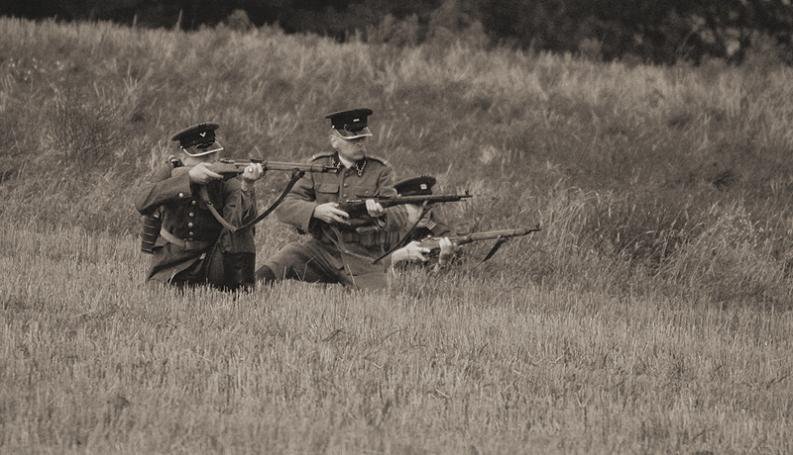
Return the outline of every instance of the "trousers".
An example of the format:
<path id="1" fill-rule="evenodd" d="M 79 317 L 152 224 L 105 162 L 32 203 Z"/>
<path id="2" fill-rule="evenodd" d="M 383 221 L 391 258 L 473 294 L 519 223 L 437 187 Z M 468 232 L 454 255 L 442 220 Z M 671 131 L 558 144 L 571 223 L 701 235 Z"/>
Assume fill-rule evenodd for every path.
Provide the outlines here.
<path id="1" fill-rule="evenodd" d="M 314 283 L 336 283 L 351 287 L 365 289 L 381 289 L 388 286 L 388 276 L 386 266 L 379 264 L 371 264 L 371 259 L 355 255 L 351 255 L 340 253 L 335 246 L 324 243 L 316 239 L 312 239 L 305 242 L 296 242 L 288 244 L 277 253 L 266 261 L 256 272 L 256 280 L 263 282 L 268 282 L 288 279 Z"/>

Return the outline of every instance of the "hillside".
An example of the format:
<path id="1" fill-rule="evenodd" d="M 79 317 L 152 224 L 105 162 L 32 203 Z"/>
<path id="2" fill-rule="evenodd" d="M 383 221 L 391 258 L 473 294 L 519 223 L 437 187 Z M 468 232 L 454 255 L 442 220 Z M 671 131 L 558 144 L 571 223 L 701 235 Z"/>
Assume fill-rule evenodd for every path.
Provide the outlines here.
<path id="1" fill-rule="evenodd" d="M 790 452 L 791 415 L 791 224 L 793 71 L 783 67 L 653 66 L 596 63 L 568 56 L 436 46 L 398 48 L 280 33 L 267 27 L 243 34 L 220 28 L 189 33 L 126 28 L 102 23 L 67 25 L 0 19 L 0 130 L 5 138 L 0 166 L 0 250 L 2 337 L 0 372 L 0 447 L 105 452 L 277 451 L 282 452 L 488 453 L 741 452 Z M 490 262 L 429 278 L 421 271 L 407 271 L 382 295 L 287 283 L 236 299 L 209 291 L 181 294 L 142 286 L 146 257 L 136 251 L 140 224 L 132 203 L 133 189 L 174 150 L 167 138 L 185 125 L 213 119 L 229 156 L 301 160 L 327 148 L 326 113 L 358 105 L 374 109 L 372 153 L 389 159 L 400 177 L 431 172 L 445 190 L 469 190 L 477 197 L 443 212 L 461 230 L 543 225 L 542 233 L 509 244 Z M 257 231 L 259 262 L 297 234 L 269 219 Z M 269 173 L 258 189 L 262 199 L 273 199 L 286 177 Z M 481 257 L 485 247 L 471 248 L 469 258 Z"/>
<path id="2" fill-rule="evenodd" d="M 718 301 L 783 303 L 790 295 L 787 271 L 790 226 L 791 142 L 790 70 L 782 68 L 676 67 L 670 68 L 597 64 L 569 58 L 502 51 L 488 53 L 464 48 L 396 48 L 337 43 L 314 37 L 286 36 L 264 29 L 248 34 L 209 30 L 192 34 L 163 31 L 139 31 L 107 25 L 61 26 L 2 20 L 0 30 L 7 39 L 0 55 L 4 75 L 0 105 L 0 130 L 8 132 L 1 194 L 8 202 L 3 213 L 28 222 L 74 226 L 123 234 L 137 232 L 139 224 L 131 205 L 130 189 L 174 150 L 168 140 L 173 131 L 202 120 L 221 122 L 221 139 L 233 157 L 304 159 L 327 148 L 325 113 L 361 104 L 375 109 L 373 153 L 389 159 L 402 177 L 424 172 L 438 175 L 445 189 L 468 188 L 478 196 L 472 204 L 450 210 L 448 217 L 467 220 L 465 229 L 542 223 L 547 229 L 523 252 L 501 258 L 519 264 L 519 273 L 554 282 L 572 280 L 591 269 L 606 271 L 609 286 L 623 284 L 625 274 L 639 273 L 657 282 L 704 291 Z M 265 237 L 281 241 L 287 230 L 272 226 Z M 276 189 L 286 177 L 272 175 L 262 187 Z"/>

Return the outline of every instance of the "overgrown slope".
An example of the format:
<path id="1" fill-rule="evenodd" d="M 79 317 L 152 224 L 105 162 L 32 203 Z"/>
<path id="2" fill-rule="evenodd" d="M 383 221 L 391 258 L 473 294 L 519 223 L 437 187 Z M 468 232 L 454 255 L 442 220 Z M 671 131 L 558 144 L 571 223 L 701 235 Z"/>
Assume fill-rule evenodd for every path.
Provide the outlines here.
<path id="1" fill-rule="evenodd" d="M 484 274 L 506 271 L 516 278 L 557 283 L 592 283 L 622 289 L 629 280 L 645 287 L 668 287 L 671 292 L 707 293 L 717 302 L 783 303 L 790 298 L 788 272 L 793 131 L 790 68 L 683 67 L 628 66 L 501 50 L 485 52 L 458 46 L 399 48 L 358 43 L 342 44 L 311 36 L 286 36 L 266 28 L 243 35 L 223 29 L 192 33 L 132 29 L 103 24 L 63 25 L 2 19 L 0 26 L 5 45 L 0 50 L 0 128 L 5 138 L 1 191 L 4 217 L 41 224 L 70 225 L 119 234 L 137 233 L 139 224 L 131 202 L 134 186 L 174 150 L 168 140 L 173 131 L 198 121 L 213 120 L 222 123 L 221 140 L 233 157 L 304 159 L 327 148 L 326 112 L 363 105 L 374 108 L 372 153 L 388 158 L 402 177 L 424 172 L 439 175 L 443 189 L 471 189 L 478 197 L 470 204 L 446 208 L 446 215 L 464 230 L 542 224 L 546 230 L 532 240 L 521 241 Z M 268 223 L 259 233 L 262 258 L 287 239 L 288 229 Z M 271 175 L 261 184 L 263 199 L 285 182 L 285 176 Z"/>

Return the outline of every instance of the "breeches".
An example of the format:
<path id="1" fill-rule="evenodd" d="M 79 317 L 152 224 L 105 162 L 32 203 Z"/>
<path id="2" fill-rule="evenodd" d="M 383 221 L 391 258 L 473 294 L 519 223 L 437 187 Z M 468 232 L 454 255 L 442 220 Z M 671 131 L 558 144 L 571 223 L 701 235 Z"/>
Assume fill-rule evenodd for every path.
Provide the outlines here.
<path id="1" fill-rule="evenodd" d="M 257 279 L 267 281 L 289 279 L 315 283 L 339 283 L 347 286 L 366 289 L 378 289 L 387 287 L 387 274 L 383 265 L 373 265 L 366 259 L 341 254 L 333 246 L 325 244 L 315 239 L 302 243 L 297 242 L 288 244 L 272 257 L 268 259 L 256 273 Z"/>
<path id="2" fill-rule="evenodd" d="M 186 269 L 173 276 L 171 283 L 179 286 L 208 284 L 218 289 L 230 291 L 241 289 L 251 289 L 255 287 L 255 253 L 221 253 L 220 248 L 215 247 L 210 250 L 205 257 L 199 258 Z"/>

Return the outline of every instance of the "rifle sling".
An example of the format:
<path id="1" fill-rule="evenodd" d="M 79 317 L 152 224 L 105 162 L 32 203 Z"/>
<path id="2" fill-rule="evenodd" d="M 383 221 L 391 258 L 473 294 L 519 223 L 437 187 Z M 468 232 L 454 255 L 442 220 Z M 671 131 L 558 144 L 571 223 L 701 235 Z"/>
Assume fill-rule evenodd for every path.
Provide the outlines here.
<path id="1" fill-rule="evenodd" d="M 199 190 L 199 194 L 202 200 L 206 205 L 208 209 L 213 216 L 223 227 L 231 232 L 234 232 L 238 229 L 224 219 L 222 215 L 218 212 L 210 198 L 208 192 L 206 185 L 201 185 Z"/>
<path id="2" fill-rule="evenodd" d="M 295 185 L 304 175 L 305 171 L 297 169 L 293 171 L 293 172 L 288 183 L 282 192 L 276 200 L 264 211 L 255 218 L 245 223 L 237 229 L 239 230 L 246 229 L 256 224 L 271 214 L 283 201 Z"/>
<path id="3" fill-rule="evenodd" d="M 480 263 L 484 263 L 493 257 L 498 251 L 509 239 L 505 237 L 498 237 L 494 244 L 485 256 Z"/>
<path id="4" fill-rule="evenodd" d="M 403 247 L 406 242 L 411 236 L 414 232 L 417 227 L 426 214 L 428 210 L 428 201 L 424 201 L 421 207 L 421 211 L 416 221 L 406 233 L 394 246 L 377 258 L 372 261 L 372 265 L 377 263 L 384 258 L 388 256 L 398 249 Z"/>
<path id="5" fill-rule="evenodd" d="M 226 220 L 223 217 L 216 209 L 209 196 L 206 185 L 201 185 L 199 192 L 201 198 L 214 218 L 227 230 L 232 233 L 247 229 L 264 219 L 269 215 L 280 205 L 299 179 L 303 177 L 306 171 L 298 170 L 294 170 L 287 185 L 277 199 L 263 212 L 253 219 L 245 223 L 238 227 L 234 226 Z"/>

